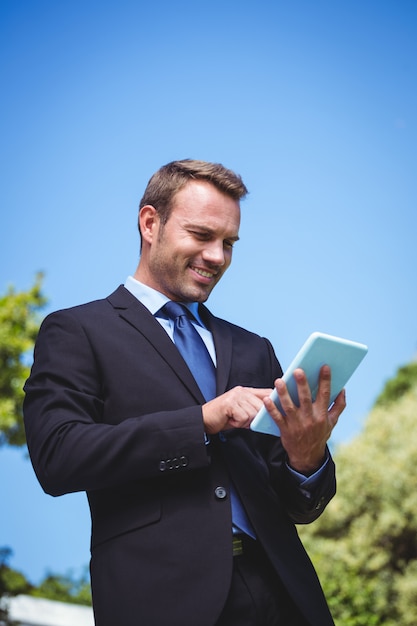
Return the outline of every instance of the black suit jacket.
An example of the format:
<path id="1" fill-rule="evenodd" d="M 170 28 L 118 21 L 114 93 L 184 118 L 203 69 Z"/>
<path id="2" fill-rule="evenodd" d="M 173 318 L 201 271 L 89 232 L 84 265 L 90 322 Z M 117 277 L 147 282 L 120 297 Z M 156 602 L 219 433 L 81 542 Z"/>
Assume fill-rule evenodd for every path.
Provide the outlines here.
<path id="1" fill-rule="evenodd" d="M 306 618 L 315 626 L 330 626 L 333 622 L 314 570 L 298 537 L 294 523 L 307 523 L 317 518 L 336 490 L 332 459 L 310 499 L 299 490 L 287 468 L 280 439 L 243 430 L 228 431 L 223 442 L 216 437 L 206 446 L 201 407 L 205 400 L 178 351 L 157 320 L 122 286 L 106 299 L 51 314 L 43 322 L 36 345 L 34 365 L 26 386 L 24 411 L 28 445 L 33 465 L 44 491 L 53 495 L 86 490 L 92 515 L 91 566 L 94 609 L 98 626 L 160 626 L 167 621 L 173 626 L 214 626 L 225 602 L 232 575 L 231 509 L 228 487 L 232 479 L 258 536 L 281 580 Z M 217 357 L 217 394 L 236 386 L 270 387 L 282 372 L 269 341 L 217 318 L 202 305 L 200 314 L 213 334 Z"/>

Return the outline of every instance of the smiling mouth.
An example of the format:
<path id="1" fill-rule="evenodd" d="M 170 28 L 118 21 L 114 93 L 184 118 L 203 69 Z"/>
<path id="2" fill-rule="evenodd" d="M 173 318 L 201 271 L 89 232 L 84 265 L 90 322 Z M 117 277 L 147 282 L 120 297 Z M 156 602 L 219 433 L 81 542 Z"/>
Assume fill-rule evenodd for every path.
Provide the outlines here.
<path id="1" fill-rule="evenodd" d="M 213 272 L 206 270 L 201 269 L 194 266 L 192 266 L 191 269 L 199 275 L 204 278 L 210 279 L 214 278 L 217 274 L 217 272 Z"/>

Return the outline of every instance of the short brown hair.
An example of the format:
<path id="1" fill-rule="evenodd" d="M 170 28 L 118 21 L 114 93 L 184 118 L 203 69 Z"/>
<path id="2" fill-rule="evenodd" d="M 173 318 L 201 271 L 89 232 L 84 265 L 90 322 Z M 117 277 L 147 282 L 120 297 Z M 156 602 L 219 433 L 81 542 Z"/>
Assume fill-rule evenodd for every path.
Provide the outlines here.
<path id="1" fill-rule="evenodd" d="M 172 209 L 173 199 L 177 192 L 185 186 L 190 180 L 199 180 L 206 181 L 214 185 L 218 190 L 236 200 L 240 200 L 249 192 L 239 175 L 219 164 L 196 160 L 186 159 L 171 162 L 161 167 L 150 179 L 140 202 L 139 209 L 146 205 L 153 205 L 159 214 L 162 224 L 166 223 Z"/>

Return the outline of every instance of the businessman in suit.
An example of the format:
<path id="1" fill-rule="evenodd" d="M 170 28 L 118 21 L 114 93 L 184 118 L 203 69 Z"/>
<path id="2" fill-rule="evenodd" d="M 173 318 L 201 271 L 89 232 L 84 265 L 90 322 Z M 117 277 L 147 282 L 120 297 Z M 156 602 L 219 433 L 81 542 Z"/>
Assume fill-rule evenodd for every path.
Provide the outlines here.
<path id="1" fill-rule="evenodd" d="M 315 571 L 298 537 L 294 524 L 314 521 L 335 493 L 335 469 L 326 443 L 346 403 L 343 391 L 329 411 L 330 370 L 322 367 L 317 399 L 313 404 L 303 371 L 296 371 L 300 406 L 294 406 L 280 377 L 283 372 L 268 340 L 216 317 L 203 304 L 231 262 L 233 246 L 238 239 L 241 200 L 248 191 L 238 175 L 218 164 L 186 160 L 170 163 L 153 174 L 140 204 L 139 221 L 141 256 L 135 274 L 107 298 L 51 314 L 44 320 L 37 340 L 33 367 L 27 383 L 24 410 L 28 445 L 34 469 L 44 490 L 53 496 L 86 490 L 92 516 L 91 571 L 94 612 L 97 626 L 277 626 L 331 626 L 333 622 Z M 281 430 L 281 438 L 255 433 L 248 426 L 263 403 Z M 199 343 L 196 369 L 187 361 L 180 337 L 182 323 Z M 275 384 L 286 414 L 280 414 L 268 397 Z M 206 390 L 205 384 L 212 379 L 216 389 Z"/>

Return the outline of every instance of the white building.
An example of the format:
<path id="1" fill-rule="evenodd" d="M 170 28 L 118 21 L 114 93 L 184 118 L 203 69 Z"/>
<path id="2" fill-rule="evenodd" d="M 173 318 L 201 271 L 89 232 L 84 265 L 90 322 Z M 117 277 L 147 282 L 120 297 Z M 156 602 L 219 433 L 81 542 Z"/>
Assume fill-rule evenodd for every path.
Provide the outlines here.
<path id="1" fill-rule="evenodd" d="M 89 607 L 55 601 L 24 595 L 19 595 L 8 600 L 9 619 L 16 621 L 21 626 L 94 626 L 93 609 Z"/>

